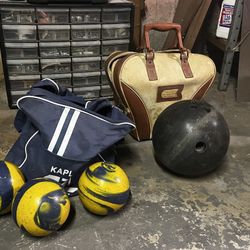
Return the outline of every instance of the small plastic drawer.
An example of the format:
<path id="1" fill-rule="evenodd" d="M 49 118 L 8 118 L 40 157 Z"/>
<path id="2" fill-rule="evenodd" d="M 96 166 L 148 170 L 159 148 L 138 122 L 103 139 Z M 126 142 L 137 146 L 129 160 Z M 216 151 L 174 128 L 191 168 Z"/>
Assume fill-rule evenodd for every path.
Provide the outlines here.
<path id="1" fill-rule="evenodd" d="M 9 79 L 10 84 L 11 88 L 11 90 L 15 91 L 24 90 L 29 90 L 33 85 L 34 84 L 40 80 L 40 75 L 30 75 L 22 76 L 18 75 L 20 76 L 10 76 Z"/>
<path id="2" fill-rule="evenodd" d="M 52 42 L 41 42 L 40 44 L 39 42 L 40 53 L 41 57 L 46 58 L 51 58 L 66 57 L 70 57 L 70 42 L 56 42 L 58 43 Z"/>
<path id="3" fill-rule="evenodd" d="M 66 74 L 52 74 L 46 75 L 48 74 L 43 74 L 42 76 L 43 80 L 44 78 L 48 78 L 53 80 L 58 84 L 63 87 L 67 88 L 71 88 L 71 78 L 72 78 L 70 73 Z"/>
<path id="4" fill-rule="evenodd" d="M 72 8 L 70 14 L 71 23 L 75 24 L 78 23 L 78 24 L 85 23 L 100 23 L 101 19 L 101 9 L 91 9 L 93 8 L 85 9 L 76 9 Z"/>
<path id="5" fill-rule="evenodd" d="M 130 17 L 131 9 L 129 8 L 105 8 L 103 9 L 102 18 L 102 22 L 105 23 L 119 23 L 130 22 Z"/>
<path id="6" fill-rule="evenodd" d="M 36 40 L 36 26 L 30 25 L 2 25 L 4 38 L 7 41 L 32 41 Z"/>
<path id="7" fill-rule="evenodd" d="M 71 59 L 69 58 L 62 58 L 58 59 L 40 59 L 42 71 L 43 74 L 51 74 L 66 73 L 70 73 L 71 69 Z"/>
<path id="8" fill-rule="evenodd" d="M 5 45 L 6 55 L 8 59 L 12 59 L 29 58 L 37 58 L 38 56 L 38 44 L 36 43 L 5 43 Z"/>
<path id="9" fill-rule="evenodd" d="M 38 29 L 39 39 L 42 41 L 68 41 L 70 38 L 70 26 L 68 25 L 38 25 Z"/>
<path id="10" fill-rule="evenodd" d="M 102 87 L 104 85 L 110 85 L 110 82 L 107 76 L 105 71 L 102 71 L 101 76 L 101 83 Z"/>
<path id="11" fill-rule="evenodd" d="M 100 72 L 90 72 L 86 73 L 73 73 L 73 86 L 75 87 L 77 87 L 82 86 L 80 87 L 87 86 L 100 86 Z"/>
<path id="12" fill-rule="evenodd" d="M 90 56 L 96 56 L 100 55 L 100 48 L 101 42 L 99 41 L 87 41 L 83 42 L 73 42 L 71 43 L 72 47 L 71 49 L 72 53 L 72 56 L 77 57 Z"/>
<path id="13" fill-rule="evenodd" d="M 39 60 L 37 59 L 28 59 L 20 60 L 16 59 L 18 60 L 7 60 L 8 73 L 12 76 L 16 75 L 25 74 L 39 74 Z"/>
<path id="14" fill-rule="evenodd" d="M 106 85 L 105 86 L 101 86 L 100 95 L 102 97 L 112 97 L 113 95 L 113 91 L 110 86 Z"/>
<path id="15" fill-rule="evenodd" d="M 100 86 L 92 86 L 90 87 L 73 87 L 73 92 L 77 95 L 84 97 L 86 99 L 94 99 L 100 97 Z"/>
<path id="16" fill-rule="evenodd" d="M 101 65 L 101 69 L 103 69 L 104 71 L 105 67 L 105 61 L 107 60 L 108 56 L 103 56 L 105 57 L 102 57 Z"/>
<path id="17" fill-rule="evenodd" d="M 73 72 L 83 72 L 96 71 L 100 70 L 100 66 L 101 58 L 99 57 L 87 57 L 85 58 L 73 58 L 72 60 L 72 64 Z"/>
<path id="18" fill-rule="evenodd" d="M 7 7 L 3 7 L 2 9 L 1 7 L 1 15 L 2 23 L 5 24 L 30 24 L 34 23 L 35 19 L 35 13 L 34 9 L 30 8 L 22 8 L 18 7 L 18 8 L 13 7 L 11 8 Z"/>
<path id="19" fill-rule="evenodd" d="M 129 40 L 127 39 L 125 40 L 109 40 L 103 41 L 102 46 L 102 55 L 108 55 L 115 51 L 128 51 L 129 49 Z"/>
<path id="20" fill-rule="evenodd" d="M 102 26 L 102 39 L 118 39 L 129 38 L 130 36 L 130 24 L 105 24 L 103 25 Z"/>
<path id="21" fill-rule="evenodd" d="M 36 11 L 38 24 L 60 24 L 65 23 L 66 25 L 69 21 L 69 9 L 63 8 L 62 9 L 56 8 L 38 8 Z"/>
<path id="22" fill-rule="evenodd" d="M 12 106 L 16 106 L 18 99 L 26 95 L 29 90 L 18 90 L 16 91 L 14 90 L 12 91 L 11 92 Z"/>
<path id="23" fill-rule="evenodd" d="M 97 25 L 73 25 L 71 26 L 72 30 L 71 29 L 72 35 L 72 40 L 100 40 L 100 35 L 101 25 L 99 24 L 95 24 Z"/>

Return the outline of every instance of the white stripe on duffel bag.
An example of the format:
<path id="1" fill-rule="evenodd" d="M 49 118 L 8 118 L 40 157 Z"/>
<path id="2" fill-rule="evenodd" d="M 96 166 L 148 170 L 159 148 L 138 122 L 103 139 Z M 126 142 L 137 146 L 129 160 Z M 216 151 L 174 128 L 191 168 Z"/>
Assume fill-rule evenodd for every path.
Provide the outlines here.
<path id="1" fill-rule="evenodd" d="M 48 150 L 48 151 L 53 152 L 55 146 L 57 142 L 61 132 L 64 124 L 68 115 L 68 114 L 70 110 L 70 108 L 64 108 L 64 109 L 58 123 L 52 138 L 49 145 Z"/>
<path id="2" fill-rule="evenodd" d="M 69 142 L 71 136 L 75 127 L 77 121 L 80 114 L 80 112 L 78 111 L 76 111 L 74 112 L 68 127 L 62 142 L 60 147 L 57 153 L 58 156 L 63 156 L 64 153 L 66 149 Z"/>

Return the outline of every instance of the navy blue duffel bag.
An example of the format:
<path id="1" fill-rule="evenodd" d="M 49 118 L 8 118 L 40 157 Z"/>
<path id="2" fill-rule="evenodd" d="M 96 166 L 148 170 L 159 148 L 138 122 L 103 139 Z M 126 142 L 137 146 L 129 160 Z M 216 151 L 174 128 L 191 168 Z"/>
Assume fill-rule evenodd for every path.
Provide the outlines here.
<path id="1" fill-rule="evenodd" d="M 123 112 L 111 103 L 108 99 L 101 98 L 93 101 L 85 101 L 82 97 L 78 96 L 63 88 L 50 79 L 45 79 L 34 84 L 30 91 L 24 96 L 17 101 L 18 110 L 14 123 L 15 127 L 20 134 L 18 139 L 8 153 L 5 160 L 12 162 L 18 166 L 28 180 L 38 177 L 49 177 L 68 187 L 68 193 L 75 194 L 78 180 L 81 174 L 87 166 L 97 161 L 114 161 L 114 146 L 130 132 L 135 127 Z"/>

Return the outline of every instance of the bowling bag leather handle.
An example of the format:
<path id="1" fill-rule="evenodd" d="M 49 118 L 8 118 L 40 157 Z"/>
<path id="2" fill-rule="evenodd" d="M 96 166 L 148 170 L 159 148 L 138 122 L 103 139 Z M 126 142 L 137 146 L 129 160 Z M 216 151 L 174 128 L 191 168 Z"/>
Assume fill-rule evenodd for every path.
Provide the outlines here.
<path id="1" fill-rule="evenodd" d="M 148 77 L 150 81 L 158 80 L 158 79 L 154 63 L 155 52 L 154 51 L 150 44 L 150 38 L 149 34 L 151 30 L 154 30 L 162 32 L 172 30 L 176 30 L 177 39 L 178 43 L 178 47 L 180 52 L 180 57 L 181 67 L 185 77 L 188 78 L 192 78 L 193 76 L 189 63 L 188 64 L 189 50 L 185 48 L 184 48 L 182 40 L 181 29 L 181 25 L 176 23 L 150 23 L 144 25 L 144 38 L 146 50 L 146 66 Z"/>

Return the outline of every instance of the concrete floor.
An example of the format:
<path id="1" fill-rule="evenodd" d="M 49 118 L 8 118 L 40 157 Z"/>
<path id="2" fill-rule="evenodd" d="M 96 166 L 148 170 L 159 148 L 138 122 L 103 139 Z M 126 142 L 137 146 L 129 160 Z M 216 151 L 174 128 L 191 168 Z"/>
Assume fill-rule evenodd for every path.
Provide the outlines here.
<path id="1" fill-rule="evenodd" d="M 231 134 L 231 141 L 225 162 L 220 168 L 205 177 L 193 179 L 181 178 L 162 170 L 155 162 L 152 151 L 152 145 L 150 141 L 138 143 L 128 136 L 118 149 L 119 163 L 125 170 L 129 177 L 131 183 L 132 199 L 124 209 L 115 215 L 106 217 L 99 217 L 92 215 L 85 210 L 77 197 L 71 199 L 74 209 L 72 218 L 63 229 L 54 234 L 44 238 L 33 238 L 23 234 L 15 224 L 10 215 L 2 216 L 0 220 L 0 249 L 83 249 L 87 250 L 154 249 L 250 249 L 250 131 L 249 127 L 250 121 L 250 103 L 236 103 L 234 96 L 234 88 L 232 83 L 227 92 L 218 92 L 216 88 L 217 81 L 205 99 L 223 113 L 229 125 Z M 16 111 L 8 109 L 3 89 L 1 89 L 0 106 L 0 156 L 2 160 L 6 153 L 18 136 L 13 127 L 13 121 Z"/>

